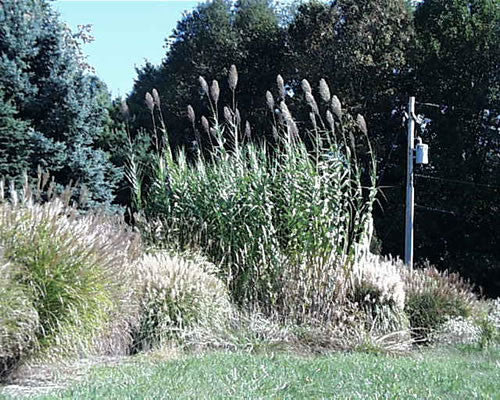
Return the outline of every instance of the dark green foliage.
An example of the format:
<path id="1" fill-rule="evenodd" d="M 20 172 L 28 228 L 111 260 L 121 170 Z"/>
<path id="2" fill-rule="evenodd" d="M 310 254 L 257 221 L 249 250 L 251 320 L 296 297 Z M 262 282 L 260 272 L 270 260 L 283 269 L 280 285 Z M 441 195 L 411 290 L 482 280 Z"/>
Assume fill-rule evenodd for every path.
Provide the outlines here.
<path id="1" fill-rule="evenodd" d="M 107 96 L 106 87 L 96 78 L 89 75 L 80 63 L 78 43 L 68 28 L 63 25 L 45 0 L 6 0 L 0 8 L 0 77 L 1 103 L 9 102 L 14 111 L 9 112 L 30 128 L 30 134 L 22 134 L 24 127 L 17 133 L 2 131 L 2 146 L 13 146 L 13 134 L 25 141 L 25 154 L 20 154 L 15 158 L 10 157 L 5 168 L 11 178 L 25 168 L 29 175 L 35 175 L 38 166 L 52 173 L 58 184 L 64 185 L 71 181 L 85 185 L 89 193 L 89 205 L 110 204 L 114 199 L 113 191 L 122 172 L 109 162 L 109 155 L 96 147 L 95 142 L 100 135 L 108 113 L 102 99 Z M 2 116 L 0 126 L 9 124 L 9 115 Z M 7 151 L 12 153 L 13 149 L 2 147 Z"/>
<path id="2" fill-rule="evenodd" d="M 412 35 L 411 16 L 404 0 L 377 1 L 369 0 L 339 0 L 330 4 L 318 1 L 307 2 L 300 6 L 294 19 L 288 29 L 291 54 L 289 64 L 289 73 L 296 81 L 301 77 L 317 83 L 321 78 L 327 79 L 332 85 L 334 93 L 347 103 L 363 107 L 379 105 L 386 96 L 397 96 L 397 82 L 407 65 L 406 52 Z"/>
<path id="3" fill-rule="evenodd" d="M 32 137 L 33 133 L 29 128 L 29 124 L 21 120 L 16 117 L 17 112 L 11 102 L 6 102 L 2 91 L 0 89 L 0 176 L 3 176 L 10 180 L 20 178 L 23 172 L 29 168 L 30 157 L 33 151 L 32 146 Z"/>
<path id="4" fill-rule="evenodd" d="M 420 103 L 433 103 L 435 107 L 417 104 L 417 112 L 422 114 L 431 121 L 424 130 L 416 130 L 429 145 L 431 166 L 417 169 L 417 173 L 438 179 L 417 178 L 416 185 L 415 255 L 417 259 L 429 259 L 433 264 L 459 272 L 484 288 L 488 296 L 496 297 L 500 292 L 500 212 L 498 199 L 500 195 L 500 143 L 498 136 L 500 105 L 499 101 L 500 13 L 498 1 L 484 0 L 468 1 L 464 0 L 442 1 L 427 0 L 416 8 L 415 17 L 416 43 L 412 52 L 413 75 L 412 92 Z M 388 202 L 383 202 L 386 214 L 378 219 L 378 228 L 385 252 L 400 253 L 403 248 L 404 211 L 404 187 L 387 190 Z M 395 144 L 399 146 L 388 165 L 382 185 L 390 186 L 404 184 L 406 140 L 404 131 L 394 129 Z"/>
<path id="5" fill-rule="evenodd" d="M 148 63 L 140 70 L 128 102 L 135 121 L 132 124 L 135 129 L 146 127 L 150 132 L 152 127 L 149 112 L 144 103 L 145 93 L 156 87 L 161 95 L 163 113 L 170 136 L 170 141 L 173 146 L 191 144 L 195 135 L 186 116 L 186 105 L 191 104 L 197 112 L 196 118 L 198 122 L 201 115 L 210 116 L 208 105 L 202 101 L 198 78 L 203 75 L 210 85 L 213 79 L 217 79 L 221 85 L 221 93 L 228 93 L 220 101 L 232 105 L 232 99 L 226 83 L 226 78 L 229 66 L 233 64 L 238 67 L 242 77 L 242 90 L 238 89 L 238 105 L 243 123 L 247 120 L 269 129 L 258 116 L 262 117 L 266 113 L 265 92 L 274 84 L 276 77 L 283 69 L 285 48 L 284 43 L 284 30 L 279 24 L 279 18 L 268 0 L 240 0 L 232 7 L 230 2 L 225 0 L 216 0 L 199 6 L 180 21 L 168 42 L 170 46 L 163 65 L 156 67 Z M 204 131 L 201 131 L 203 142 L 209 143 Z M 218 110 L 222 117 L 222 109 Z M 259 134 L 263 135 L 262 128 Z"/>

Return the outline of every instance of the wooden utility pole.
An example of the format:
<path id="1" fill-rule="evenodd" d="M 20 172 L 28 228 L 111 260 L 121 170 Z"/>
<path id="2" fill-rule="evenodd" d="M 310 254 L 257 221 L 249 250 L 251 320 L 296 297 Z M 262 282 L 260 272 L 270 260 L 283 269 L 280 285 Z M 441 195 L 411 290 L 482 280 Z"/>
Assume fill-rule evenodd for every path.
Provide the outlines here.
<path id="1" fill-rule="evenodd" d="M 406 197 L 406 212 L 405 235 L 405 264 L 409 267 L 413 267 L 413 237 L 414 215 L 414 159 L 415 149 L 414 141 L 415 119 L 415 97 L 410 97 L 408 107 L 408 128 L 407 165 L 407 174 Z"/>

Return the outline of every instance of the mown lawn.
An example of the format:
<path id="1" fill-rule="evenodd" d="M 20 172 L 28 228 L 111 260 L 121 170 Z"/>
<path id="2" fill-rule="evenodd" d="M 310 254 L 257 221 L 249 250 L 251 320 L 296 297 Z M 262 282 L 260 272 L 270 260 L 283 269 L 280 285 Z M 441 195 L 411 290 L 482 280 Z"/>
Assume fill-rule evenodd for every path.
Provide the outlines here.
<path id="1" fill-rule="evenodd" d="M 197 356 L 190 356 L 170 361 L 155 361 L 142 357 L 133 362 L 110 368 L 96 367 L 86 381 L 65 391 L 37 399 L 273 399 L 496 399 L 500 399 L 500 353 L 498 349 L 485 352 L 451 349 L 416 352 L 403 356 L 394 356 L 360 353 L 338 353 L 326 356 L 301 356 L 289 354 L 269 354 L 255 355 L 240 353 L 214 353 Z"/>

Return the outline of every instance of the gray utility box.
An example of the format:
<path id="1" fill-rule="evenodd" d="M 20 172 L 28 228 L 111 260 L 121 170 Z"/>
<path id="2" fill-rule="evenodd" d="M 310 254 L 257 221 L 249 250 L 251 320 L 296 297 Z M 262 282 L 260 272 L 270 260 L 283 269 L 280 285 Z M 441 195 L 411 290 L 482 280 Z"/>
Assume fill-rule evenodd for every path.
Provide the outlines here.
<path id="1" fill-rule="evenodd" d="M 428 146 L 427 144 L 423 144 L 421 138 L 417 138 L 417 142 L 415 150 L 416 158 L 416 164 L 428 164 Z"/>

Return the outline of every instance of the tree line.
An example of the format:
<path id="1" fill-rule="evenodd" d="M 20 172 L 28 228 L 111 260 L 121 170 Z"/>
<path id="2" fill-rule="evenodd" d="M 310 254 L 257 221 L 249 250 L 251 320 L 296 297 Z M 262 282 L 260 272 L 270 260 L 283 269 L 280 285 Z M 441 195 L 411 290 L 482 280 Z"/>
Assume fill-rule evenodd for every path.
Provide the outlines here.
<path id="1" fill-rule="evenodd" d="M 500 2 L 496 0 L 427 0 L 415 3 L 404 0 L 347 0 L 295 2 L 282 7 L 268 0 L 215 0 L 201 4 L 183 16 L 167 40 L 167 49 L 161 65 L 146 64 L 138 69 L 133 89 L 126 99 L 111 99 L 104 83 L 90 73 L 81 57 L 81 36 L 68 30 L 46 0 L 4 0 L 0 5 L 0 176 L 16 180 L 25 172 L 36 177 L 38 166 L 50 171 L 59 185 L 77 181 L 86 186 L 90 204 L 115 208 L 129 206 L 128 186 L 124 174 L 131 151 L 146 167 L 154 144 L 151 114 L 144 97 L 156 89 L 170 144 L 190 148 L 198 135 L 202 144 L 209 147 L 210 137 L 201 126 L 201 117 L 210 115 L 199 87 L 198 76 L 221 83 L 221 96 L 229 96 L 226 77 L 232 64 L 238 67 L 237 105 L 243 125 L 248 121 L 252 140 L 273 142 L 273 135 L 266 92 L 270 91 L 275 99 L 285 96 L 300 124 L 310 120 L 301 85 L 306 78 L 317 91 L 320 80 L 325 79 L 346 110 L 364 114 L 378 159 L 381 194 L 374 217 L 376 236 L 373 249 L 384 254 L 402 254 L 404 242 L 404 194 L 406 153 L 405 110 L 409 95 L 417 97 L 417 112 L 423 116 L 417 132 L 430 147 L 430 165 L 417 171 L 415 245 L 415 258 L 462 273 L 496 297 L 500 292 L 500 146 L 499 119 Z M 275 90 L 277 74 L 283 77 L 285 92 Z M 191 105 L 196 112 L 194 122 L 187 117 L 186 106 Z"/>

